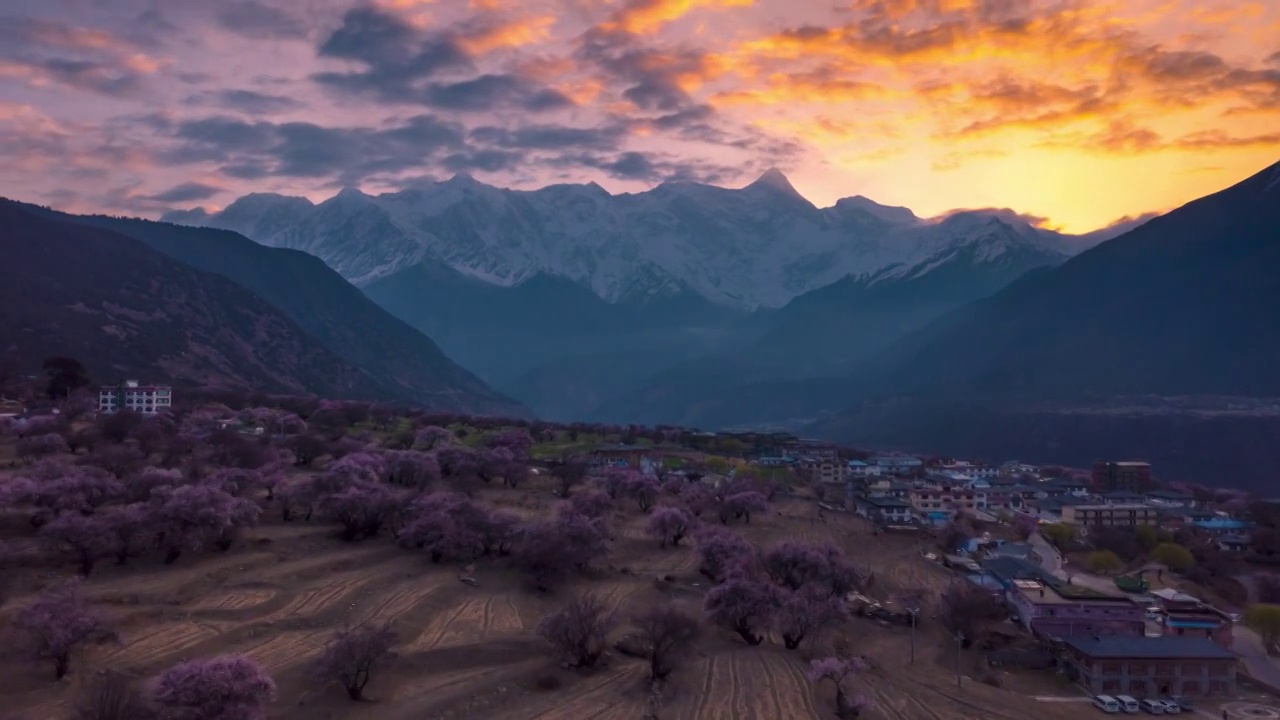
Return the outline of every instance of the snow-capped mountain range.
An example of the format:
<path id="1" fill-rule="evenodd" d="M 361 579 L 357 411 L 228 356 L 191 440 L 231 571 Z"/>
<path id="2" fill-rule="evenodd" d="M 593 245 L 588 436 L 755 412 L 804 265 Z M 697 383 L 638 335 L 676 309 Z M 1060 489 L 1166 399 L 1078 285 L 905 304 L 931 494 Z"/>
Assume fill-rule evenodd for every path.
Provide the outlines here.
<path id="1" fill-rule="evenodd" d="M 642 301 L 692 292 L 720 305 L 739 308 L 780 307 L 797 296 L 849 276 L 877 281 L 921 275 L 955 257 L 998 264 L 1007 253 L 1033 265 L 1057 263 L 1130 227 L 1073 237 L 1035 227 L 1008 210 L 959 211 L 940 218 L 922 219 L 906 208 L 881 205 L 861 196 L 842 199 L 830 208 L 818 208 L 800 195 L 781 172 L 771 169 L 750 185 L 738 190 L 687 182 L 665 183 L 647 192 L 612 195 L 596 184 L 554 185 L 532 191 L 503 190 L 462 175 L 429 186 L 373 196 L 348 188 L 322 203 L 274 194 L 249 194 L 212 215 L 201 209 L 169 212 L 163 221 L 233 230 L 265 245 L 298 249 L 319 257 L 353 283 L 363 286 L 426 260 L 444 263 L 463 274 L 497 285 L 512 286 L 539 274 L 564 277 L 589 288 L 608 302 Z"/>

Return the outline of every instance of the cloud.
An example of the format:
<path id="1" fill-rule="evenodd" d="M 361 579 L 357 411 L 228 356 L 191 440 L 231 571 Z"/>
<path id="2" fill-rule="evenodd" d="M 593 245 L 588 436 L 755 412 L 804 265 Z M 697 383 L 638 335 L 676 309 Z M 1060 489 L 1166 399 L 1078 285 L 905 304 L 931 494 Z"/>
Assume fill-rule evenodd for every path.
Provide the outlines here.
<path id="1" fill-rule="evenodd" d="M 250 115 L 266 115 L 290 111 L 306 107 L 305 103 L 287 96 L 268 94 L 250 90 L 238 89 L 225 89 L 227 90 L 208 91 L 187 97 L 185 103 L 196 106 L 209 105 Z"/>
<path id="2" fill-rule="evenodd" d="M 1233 136 L 1223 130 L 1206 130 L 1183 135 L 1174 142 L 1173 146 L 1182 150 L 1191 150 L 1239 148 L 1280 148 L 1280 132 L 1276 132 L 1244 136 Z"/>
<path id="3" fill-rule="evenodd" d="M 164 203 L 188 203 L 194 201 L 205 200 L 223 192 L 223 188 L 197 182 L 186 182 L 151 196 L 148 199 Z"/>
<path id="4" fill-rule="evenodd" d="M 216 6 L 215 18 L 219 26 L 234 33 L 257 40 L 287 39 L 305 39 L 308 35 L 308 30 L 301 20 L 282 10 L 255 0 L 219 0 Z"/>
<path id="5" fill-rule="evenodd" d="M 509 73 L 482 73 L 469 78 L 444 82 L 433 79 L 444 71 L 475 71 L 475 57 L 486 52 L 543 38 L 549 25 L 548 18 L 506 22 L 472 22 L 450 32 L 421 30 L 394 14 L 371 8 L 360 8 L 346 12 L 341 26 L 319 45 L 320 56 L 354 61 L 365 68 L 354 72 L 323 72 L 312 75 L 314 80 L 332 90 L 371 96 L 386 104 L 417 104 L 441 110 L 487 112 L 506 108 L 540 113 L 574 106 L 570 97 L 533 79 Z"/>
<path id="6" fill-rule="evenodd" d="M 558 150 L 570 148 L 599 149 L 615 149 L 626 135 L 625 127 L 616 125 L 588 128 L 548 125 L 528 125 L 512 129 L 490 126 L 482 126 L 471 131 L 470 138 L 477 142 L 502 147 L 541 150 Z"/>
<path id="7" fill-rule="evenodd" d="M 1090 135 L 1089 142 L 1093 147 L 1115 153 L 1129 153 L 1150 151 L 1159 148 L 1163 142 L 1160 134 L 1147 128 L 1135 127 L 1131 122 L 1120 120 L 1111 122 L 1104 131 Z"/>
<path id="8" fill-rule="evenodd" d="M 445 151 L 465 147 L 462 126 L 421 114 L 394 126 L 382 128 L 352 127 L 327 127 L 305 122 L 272 123 L 263 121 L 248 122 L 228 117 L 215 117 L 179 123 L 172 135 L 180 142 L 164 155 L 171 163 L 215 162 L 238 171 L 242 177 L 264 169 L 272 175 L 311 178 L 337 177 L 342 184 L 355 184 L 371 174 L 402 171 L 426 165 Z"/>
<path id="9" fill-rule="evenodd" d="M 1081 149 L 1097 154 L 1137 155 L 1168 151 L 1197 152 L 1256 148 L 1261 149 L 1280 148 L 1280 132 L 1243 135 L 1234 135 L 1220 129 L 1199 131 L 1184 134 L 1170 139 L 1151 129 L 1137 126 L 1126 120 L 1117 120 L 1110 123 L 1105 129 L 1082 137 L 1078 135 L 1065 135 L 1039 143 L 1039 147 Z"/>
<path id="10" fill-rule="evenodd" d="M 466 111 L 487 111 L 504 107 L 513 107 L 532 112 L 539 112 L 570 107 L 574 105 L 573 101 L 563 94 L 553 89 L 532 86 L 528 81 L 511 75 L 484 74 L 471 79 L 453 83 L 428 83 L 415 96 L 424 105 L 442 109 Z"/>
<path id="11" fill-rule="evenodd" d="M 766 79 L 750 88 L 730 90 L 713 99 L 717 106 L 769 106 L 791 101 L 825 103 L 882 101 L 914 106 L 919 117 L 935 125 L 934 136 L 951 141 L 993 136 L 1008 130 L 1050 132 L 1078 123 L 1130 120 L 1145 109 L 1177 109 L 1197 107 L 1229 99 L 1250 108 L 1280 109 L 1280 69 L 1261 69 L 1233 63 L 1206 49 L 1173 47 L 1148 39 L 1130 19 L 1109 13 L 1106 5 L 1067 1 L 1052 4 L 939 0 L 888 3 L 871 0 L 856 0 L 850 11 L 853 20 L 831 25 L 804 24 L 746 41 L 727 53 L 746 76 Z M 807 68 L 801 75 L 811 79 L 807 88 L 789 82 L 799 68 Z M 819 91 L 825 81 L 833 92 Z M 1128 146 L 1121 142 L 1114 145 L 1124 152 Z M 1239 14 L 1222 15 L 1224 22 Z"/>
<path id="12" fill-rule="evenodd" d="M 0 17 L 0 75 L 23 80 L 30 86 L 60 85 L 78 90 L 116 96 L 136 94 L 143 86 L 143 79 L 160 69 L 164 63 L 143 52 L 139 46 L 105 30 L 79 27 L 46 19 L 19 17 Z"/>
<path id="13" fill-rule="evenodd" d="M 628 151 L 614 154 L 568 153 L 548 160 L 548 165 L 564 167 L 589 167 L 604 171 L 610 177 L 629 181 L 660 182 L 687 181 L 709 183 L 718 183 L 737 178 L 740 174 L 740 169 L 711 164 L 677 160 L 655 153 Z"/>
<path id="14" fill-rule="evenodd" d="M 619 83 L 626 86 L 621 95 L 637 109 L 653 111 L 676 111 L 695 105 L 691 92 L 711 80 L 727 73 L 728 69 L 719 56 L 693 48 L 657 49 L 638 44 L 634 37 L 593 29 L 584 35 L 574 58 L 593 66 L 606 77 L 606 83 Z"/>
<path id="15" fill-rule="evenodd" d="M 458 44 L 471 56 L 485 55 L 499 49 L 518 48 L 543 42 L 550 39 L 550 33 L 556 19 L 554 15 L 544 14 L 524 17 L 493 20 L 487 18 L 458 30 Z"/>
<path id="16" fill-rule="evenodd" d="M 750 7 L 754 0 L 629 0 L 598 28 L 605 32 L 638 35 L 650 34 L 696 10 L 705 8 L 720 9 L 739 7 Z"/>
<path id="17" fill-rule="evenodd" d="M 1171 207 L 1248 172 L 1249 158 L 1274 150 L 1280 111 L 1280 4 L 1221 0 L 852 0 L 784 4 L 735 0 L 468 0 L 347 0 L 191 2 L 56 0 L 7 6 L 0 24 L 0 79 L 7 99 L 21 102 L 53 124 L 11 124 L 0 162 L 19 169 L 18 187 L 77 193 L 77 202 L 159 203 L 151 199 L 191 181 L 240 193 L 261 189 L 302 193 L 357 179 L 385 189 L 425 176 L 473 171 L 498 184 L 528 187 L 551 181 L 612 180 L 611 189 L 638 190 L 648 183 L 675 178 L 737 182 L 771 164 L 792 167 L 802 189 L 821 205 L 857 190 L 934 215 L 950 207 L 1012 206 L 1080 230 L 1156 207 Z M 1043 178 L 1042 167 L 1054 167 L 1052 191 L 1019 178 Z M 1168 163 L 1211 170 L 1168 173 Z M 1143 183 L 1157 173 L 1170 182 Z"/>
<path id="18" fill-rule="evenodd" d="M 367 7 L 350 10 L 343 16 L 341 25 L 317 49 L 321 57 L 355 61 L 366 66 L 364 71 L 353 73 L 320 73 L 316 79 L 341 87 L 389 91 L 400 89 L 412 81 L 431 76 L 444 69 L 472 68 L 471 58 L 455 39 L 446 35 L 426 35 L 396 15 Z"/>

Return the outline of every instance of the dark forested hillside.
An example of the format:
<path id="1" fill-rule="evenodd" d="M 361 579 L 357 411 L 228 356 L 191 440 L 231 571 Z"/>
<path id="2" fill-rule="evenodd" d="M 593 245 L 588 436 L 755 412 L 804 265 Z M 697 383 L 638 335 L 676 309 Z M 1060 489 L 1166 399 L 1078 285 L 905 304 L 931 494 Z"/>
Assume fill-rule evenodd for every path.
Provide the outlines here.
<path id="1" fill-rule="evenodd" d="M 75 216 L 24 206 L 31 211 L 58 220 L 109 230 L 132 238 L 186 265 L 220 275 L 253 292 L 295 323 L 320 345 L 364 373 L 382 396 L 444 409 L 513 416 L 526 414 L 523 407 L 489 388 L 483 381 L 448 358 L 432 340 L 381 308 L 321 261 L 300 251 L 265 247 L 229 231 L 102 216 Z"/>

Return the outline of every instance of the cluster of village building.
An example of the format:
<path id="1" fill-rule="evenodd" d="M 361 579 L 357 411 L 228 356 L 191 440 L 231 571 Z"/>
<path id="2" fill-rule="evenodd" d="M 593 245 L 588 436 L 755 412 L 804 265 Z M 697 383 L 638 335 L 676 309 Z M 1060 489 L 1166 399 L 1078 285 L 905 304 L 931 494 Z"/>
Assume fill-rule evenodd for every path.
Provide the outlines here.
<path id="1" fill-rule="evenodd" d="M 1142 462 L 1096 462 L 1090 478 L 1042 477 L 1041 468 L 1014 461 L 995 466 L 956 460 L 930 460 L 904 455 L 885 455 L 850 461 L 839 446 L 793 438 L 754 456 L 751 463 L 760 468 L 790 468 L 823 489 L 824 504 L 838 506 L 874 521 L 884 531 L 911 531 L 947 524 L 960 513 L 988 522 L 1067 523 L 1087 533 L 1090 528 L 1153 526 L 1173 528 L 1189 523 L 1214 536 L 1224 550 L 1241 550 L 1248 545 L 1246 521 L 1200 507 L 1191 494 L 1155 487 L 1149 464 Z M 996 540 L 987 536 L 970 538 L 943 553 L 941 561 L 958 572 L 957 577 L 990 591 L 994 600 L 1008 607 L 1012 620 L 1050 652 L 1067 676 L 1092 693 L 1140 697 L 1233 695 L 1237 686 L 1237 657 L 1232 651 L 1235 617 L 1194 597 L 1169 589 L 1133 593 L 1105 592 L 1076 583 L 1050 571 L 1031 543 Z M 595 453 L 596 462 L 655 470 L 661 463 L 660 456 L 635 447 L 611 446 Z"/>
<path id="2" fill-rule="evenodd" d="M 1191 596 L 1169 589 L 1145 593 L 1105 592 L 1073 583 L 1047 570 L 1032 543 L 970 538 L 945 557 L 967 580 L 989 590 L 1027 632 L 1055 650 L 1067 675 L 1092 693 L 1135 697 L 1229 695 L 1235 693 L 1237 656 L 1231 651 L 1235 617 Z M 1191 494 L 1155 487 L 1148 462 L 1095 462 L 1090 478 L 1042 478 L 1039 468 L 1014 461 L 996 467 L 960 461 L 925 462 L 912 456 L 883 456 L 842 462 L 834 448 L 818 445 L 811 451 L 764 461 L 796 465 L 842 493 L 846 507 L 886 528 L 908 528 L 948 523 L 959 513 L 990 522 L 1012 522 L 1020 515 L 1033 523 L 1067 523 L 1087 533 L 1090 528 L 1153 526 L 1172 528 L 1190 523 L 1212 535 L 1224 550 L 1240 550 L 1247 546 L 1246 521 L 1199 507 Z"/>

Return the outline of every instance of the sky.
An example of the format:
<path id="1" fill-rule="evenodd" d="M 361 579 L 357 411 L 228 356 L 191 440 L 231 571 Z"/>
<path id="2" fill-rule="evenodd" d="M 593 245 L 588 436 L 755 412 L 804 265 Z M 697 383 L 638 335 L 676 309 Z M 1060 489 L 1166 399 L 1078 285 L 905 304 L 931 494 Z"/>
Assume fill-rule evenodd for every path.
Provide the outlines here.
<path id="1" fill-rule="evenodd" d="M 820 207 L 855 194 L 931 216 L 956 208 L 1008 207 L 1047 227 L 1081 233 L 1212 193 L 1280 160 L 1280 1 L 1260 0 L 288 0 L 6 0 L 0 8 L 0 195 L 70 210 L 156 216 L 171 208 L 220 208 L 248 192 L 277 192 L 322 200 L 349 186 L 377 194 L 467 174 L 490 184 L 525 189 L 566 182 L 596 182 L 612 192 L 637 192 L 674 179 L 741 187 L 772 166 L 783 170 L 800 192 Z"/>

